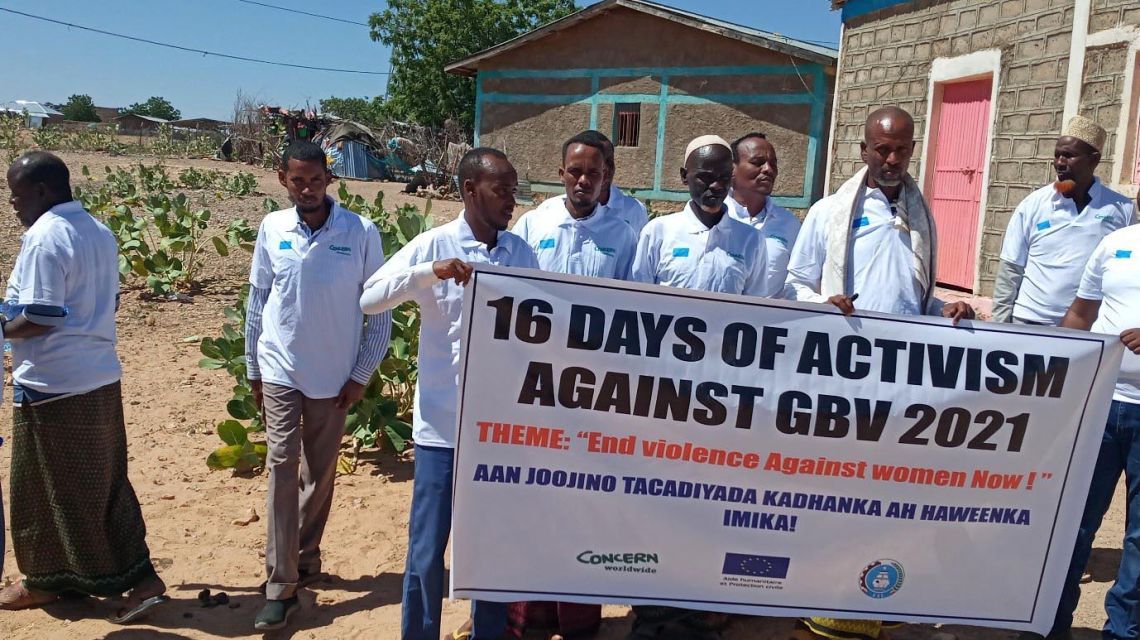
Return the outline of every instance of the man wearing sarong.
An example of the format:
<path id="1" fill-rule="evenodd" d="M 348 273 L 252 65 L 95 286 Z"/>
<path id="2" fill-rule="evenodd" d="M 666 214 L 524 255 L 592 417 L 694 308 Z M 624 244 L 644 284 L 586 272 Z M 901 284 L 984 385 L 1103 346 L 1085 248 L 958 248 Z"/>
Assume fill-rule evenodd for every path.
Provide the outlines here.
<path id="1" fill-rule="evenodd" d="M 130 593 L 112 621 L 126 624 L 165 600 L 165 586 L 151 563 L 141 509 L 127 475 L 127 445 L 120 386 L 121 368 L 117 357 L 115 321 L 119 283 L 117 242 L 111 231 L 92 216 L 72 197 L 67 166 L 53 154 L 38 151 L 25 154 L 12 163 L 6 175 L 17 217 L 27 229 L 8 284 L 2 334 L 12 342 L 14 406 L 10 502 L 13 545 L 18 566 L 26 578 L 0 591 L 0 609 L 20 609 L 46 605 L 66 592 L 109 597 Z"/>
<path id="2" fill-rule="evenodd" d="M 536 253 L 540 267 L 546 271 L 622 280 L 628 280 L 638 236 L 631 225 L 598 202 L 608 174 L 604 138 L 595 131 L 584 131 L 564 142 L 559 177 L 565 188 L 565 197 L 550 197 L 537 208 L 523 215 L 511 231 L 526 241 Z M 540 601 L 513 603 L 510 608 L 510 632 L 518 639 L 529 629 L 557 629 L 551 640 L 579 638 L 596 633 L 601 623 L 601 605 Z"/>
<path id="3" fill-rule="evenodd" d="M 974 317 L 973 311 L 965 302 L 945 303 L 935 298 L 936 236 L 934 221 L 928 206 L 915 181 L 907 172 L 914 145 L 914 124 L 911 115 L 898 107 L 885 107 L 872 112 L 866 121 L 861 153 L 865 166 L 835 193 L 811 206 L 792 253 L 788 268 L 788 292 L 798 300 L 831 303 L 848 316 L 862 310 L 901 315 L 940 315 L 955 320 Z M 795 633 L 794 638 L 826 637 L 841 640 L 873 640 L 879 637 L 884 623 L 877 621 L 810 618 Z"/>
<path id="4" fill-rule="evenodd" d="M 680 171 L 682 181 L 688 188 L 691 199 L 681 211 L 654 219 L 645 226 L 640 236 L 632 270 L 632 280 L 648 283 L 710 292 L 760 296 L 764 294 L 766 257 L 762 238 L 751 226 L 733 217 L 725 203 L 733 179 L 733 156 L 729 144 L 720 136 L 706 135 L 695 139 L 687 146 Z M 691 610 L 659 605 L 634 605 L 634 620 L 628 640 L 718 640 L 729 619 L 726 614 Z"/>
<path id="5" fill-rule="evenodd" d="M 1074 115 L 1056 140 L 1053 165 L 1058 180 L 1033 192 L 1018 205 L 1011 218 L 1004 237 L 994 293 L 993 322 L 1057 326 L 1074 299 L 1083 270 L 1097 244 L 1110 233 L 1133 222 L 1133 206 L 1129 199 L 1104 185 L 1093 174 L 1101 159 L 1100 151 L 1106 139 L 1106 131 L 1090 119 Z"/>
<path id="6" fill-rule="evenodd" d="M 381 314 L 406 301 L 415 301 L 421 311 L 419 369 L 414 403 L 413 430 L 415 464 L 402 602 L 401 640 L 439 640 L 444 589 L 444 555 L 451 528 L 453 473 L 456 441 L 457 405 L 463 290 L 473 271 L 472 263 L 488 263 L 501 266 L 536 269 L 538 265 L 534 252 L 522 239 L 506 230 L 514 209 L 518 179 L 516 171 L 503 152 L 482 146 L 466 153 L 458 164 L 457 172 L 464 206 L 457 219 L 416 236 L 367 279 L 359 304 L 364 314 Z M 448 640 L 500 640 L 507 627 L 507 603 L 473 601 L 470 621 L 448 636 Z"/>

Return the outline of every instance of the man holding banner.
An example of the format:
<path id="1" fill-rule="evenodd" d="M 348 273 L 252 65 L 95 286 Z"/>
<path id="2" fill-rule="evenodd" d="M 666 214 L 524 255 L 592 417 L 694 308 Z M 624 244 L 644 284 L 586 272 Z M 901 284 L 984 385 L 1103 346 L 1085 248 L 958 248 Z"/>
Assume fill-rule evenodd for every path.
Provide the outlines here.
<path id="1" fill-rule="evenodd" d="M 905 315 L 941 315 L 956 320 L 973 317 L 973 310 L 964 302 L 945 304 L 933 296 L 936 279 L 936 233 L 933 217 L 917 185 L 907 171 L 915 143 L 913 117 L 899 107 L 885 107 L 872 112 L 866 122 L 861 154 L 866 167 L 845 183 L 836 194 L 818 201 L 809 211 L 790 258 L 787 284 L 796 300 L 831 303 L 850 316 L 855 310 L 855 297 L 860 296 L 858 309 Z"/>
<path id="2" fill-rule="evenodd" d="M 1140 279 L 1140 226 L 1127 226 L 1106 236 L 1094 250 L 1085 269 L 1075 298 L 1060 326 L 1118 336 L 1129 351 L 1124 355 L 1070 566 L 1067 573 L 1056 617 L 1049 639 L 1071 639 L 1071 626 L 1080 595 L 1080 579 L 1090 556 L 1094 538 L 1109 507 L 1121 474 L 1125 475 L 1128 503 L 1122 554 L 1115 582 L 1107 594 L 1105 605 L 1107 618 L 1102 634 L 1103 640 L 1120 640 L 1140 638 L 1140 472 L 1140 355 Z M 1041 638 L 1032 633 L 1024 638 Z"/>
<path id="3" fill-rule="evenodd" d="M 463 290 L 473 271 L 470 263 L 477 262 L 513 267 L 538 268 L 534 253 L 521 238 L 506 231 L 515 203 L 517 172 L 501 151 L 480 147 L 466 153 L 456 168 L 465 207 L 456 220 L 416 236 L 366 281 L 360 303 L 365 314 L 379 314 L 409 300 L 418 302 L 421 312 L 419 368 L 414 409 L 415 470 L 402 603 L 402 640 L 439 640 L 442 600 L 444 593 L 444 554 L 450 533 L 452 504 L 452 471 L 456 438 L 456 405 Z M 457 640 L 499 640 L 507 625 L 506 603 L 477 601 L 472 604 L 473 625 L 447 637 Z"/>
<path id="4" fill-rule="evenodd" d="M 837 193 L 821 200 L 811 207 L 789 261 L 787 287 L 796 300 L 832 303 L 848 316 L 856 312 L 855 300 L 860 297 L 858 309 L 904 315 L 940 315 L 957 320 L 974 317 L 973 309 L 962 301 L 946 304 L 933 296 L 936 279 L 936 230 L 930 209 L 908 169 L 915 144 L 913 117 L 898 107 L 883 107 L 869 114 L 860 151 L 866 167 L 845 183 Z M 878 638 L 883 624 L 877 621 L 812 618 L 804 621 L 807 630 L 797 630 L 797 637 L 821 636 L 841 640 Z"/>

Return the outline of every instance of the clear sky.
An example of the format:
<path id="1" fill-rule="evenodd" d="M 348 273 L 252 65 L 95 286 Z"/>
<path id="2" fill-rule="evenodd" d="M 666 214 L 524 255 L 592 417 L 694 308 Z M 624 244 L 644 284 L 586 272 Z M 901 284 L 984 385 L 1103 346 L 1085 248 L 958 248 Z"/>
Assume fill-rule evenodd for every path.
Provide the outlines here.
<path id="1" fill-rule="evenodd" d="M 387 77 L 295 69 L 210 57 L 138 43 L 0 12 L 0 59 L 5 69 L 0 79 L 0 102 L 21 99 L 63 103 L 70 94 L 90 94 L 98 106 L 124 107 L 157 94 L 168 99 L 187 117 L 229 118 L 236 93 L 240 89 L 264 103 L 291 106 L 316 105 L 320 98 L 383 95 Z M 4 7 L 65 22 L 202 50 L 296 64 L 384 72 L 390 70 L 388 49 L 370 39 L 368 27 L 294 14 L 234 0 L 3 0 Z M 662 3 L 714 17 L 807 40 L 837 41 L 840 29 L 839 13 L 829 11 L 829 0 L 801 0 L 792 11 L 787 0 L 657 0 Z M 296 0 L 262 0 L 267 3 L 364 23 L 370 14 L 384 9 L 384 0 L 341 0 L 319 3 Z M 579 0 L 579 6 L 594 2 Z"/>

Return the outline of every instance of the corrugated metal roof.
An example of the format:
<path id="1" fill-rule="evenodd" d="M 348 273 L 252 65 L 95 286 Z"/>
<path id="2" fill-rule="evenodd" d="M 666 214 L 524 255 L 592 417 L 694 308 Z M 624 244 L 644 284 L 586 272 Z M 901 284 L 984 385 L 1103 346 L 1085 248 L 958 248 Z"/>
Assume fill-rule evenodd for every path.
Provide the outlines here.
<path id="1" fill-rule="evenodd" d="M 481 63 L 500 54 L 587 20 L 616 7 L 623 7 L 742 41 L 757 46 L 826 65 L 835 65 L 838 54 L 838 50 L 818 44 L 786 37 L 778 34 L 728 22 L 644 0 L 605 0 L 524 34 L 446 66 L 445 71 L 460 75 L 475 76 Z"/>
<path id="2" fill-rule="evenodd" d="M 131 116 L 136 117 L 153 122 L 160 124 L 166 124 L 170 122 L 170 121 L 164 119 L 140 114 L 134 113 L 129 113 L 118 116 L 114 120 L 119 120 Z"/>
<path id="3" fill-rule="evenodd" d="M 834 59 L 838 57 L 838 50 L 815 42 L 796 39 L 784 36 L 780 34 L 733 23 L 656 3 L 645 0 L 635 0 L 635 1 L 674 13 L 687 16 L 693 19 L 702 21 L 728 29 L 750 34 L 760 38 L 770 39 L 820 54 Z M 839 34 L 835 34 L 837 39 Z"/>
<path id="4" fill-rule="evenodd" d="M 0 111 L 15 113 L 21 113 L 25 111 L 31 116 L 45 118 L 52 116 L 62 116 L 62 113 L 39 102 L 24 100 L 16 100 L 0 104 Z"/>

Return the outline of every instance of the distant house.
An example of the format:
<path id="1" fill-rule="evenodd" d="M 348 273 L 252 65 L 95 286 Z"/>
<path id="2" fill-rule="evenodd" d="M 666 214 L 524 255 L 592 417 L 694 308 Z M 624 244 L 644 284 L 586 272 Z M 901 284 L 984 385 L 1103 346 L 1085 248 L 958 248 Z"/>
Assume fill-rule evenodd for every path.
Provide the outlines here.
<path id="1" fill-rule="evenodd" d="M 154 135 L 158 130 L 161 125 L 170 123 L 167 120 L 155 117 L 136 114 L 124 114 L 114 118 L 113 122 L 118 125 L 119 133 L 127 135 Z"/>
<path id="2" fill-rule="evenodd" d="M 685 201 L 690 198 L 678 174 L 688 141 L 701 134 L 718 134 L 730 140 L 752 131 L 764 132 L 778 150 L 781 168 L 775 201 L 802 210 L 822 193 L 824 162 L 837 52 L 833 49 L 641 0 L 603 0 L 562 19 L 446 66 L 447 72 L 476 79 L 475 141 L 506 151 L 521 176 L 530 180 L 534 192 L 559 192 L 564 189 L 557 176 L 562 141 L 589 127 L 606 133 L 616 144 L 616 184 L 642 199 Z"/>
<path id="3" fill-rule="evenodd" d="M 103 107 L 97 106 L 95 107 L 96 114 L 100 122 L 109 123 L 113 122 L 121 113 L 121 108 L 117 107 Z"/>
<path id="4" fill-rule="evenodd" d="M 1005 230 L 1014 208 L 1033 190 L 1054 180 L 1051 164 L 1056 139 L 1068 118 L 1080 114 L 1095 120 L 1109 132 L 1097 174 L 1105 184 L 1132 197 L 1140 186 L 1140 4 L 1135 0 L 832 0 L 833 8 L 842 9 L 843 32 L 828 167 L 830 191 L 834 191 L 861 166 L 859 143 L 868 110 L 887 104 L 901 105 L 915 116 L 919 142 L 910 168 L 931 204 L 938 230 L 938 276 L 946 284 L 988 295 L 992 289 Z"/>
<path id="5" fill-rule="evenodd" d="M 23 100 L 15 100 L 7 103 L 0 103 L 0 113 L 19 115 L 26 114 L 25 126 L 29 128 L 40 128 L 46 124 L 57 121 L 62 121 L 63 117 L 62 113 L 39 102 Z"/>
<path id="6" fill-rule="evenodd" d="M 189 118 L 171 121 L 169 123 L 173 127 L 202 131 L 223 131 L 229 128 L 231 123 L 225 121 L 208 118 Z"/>

